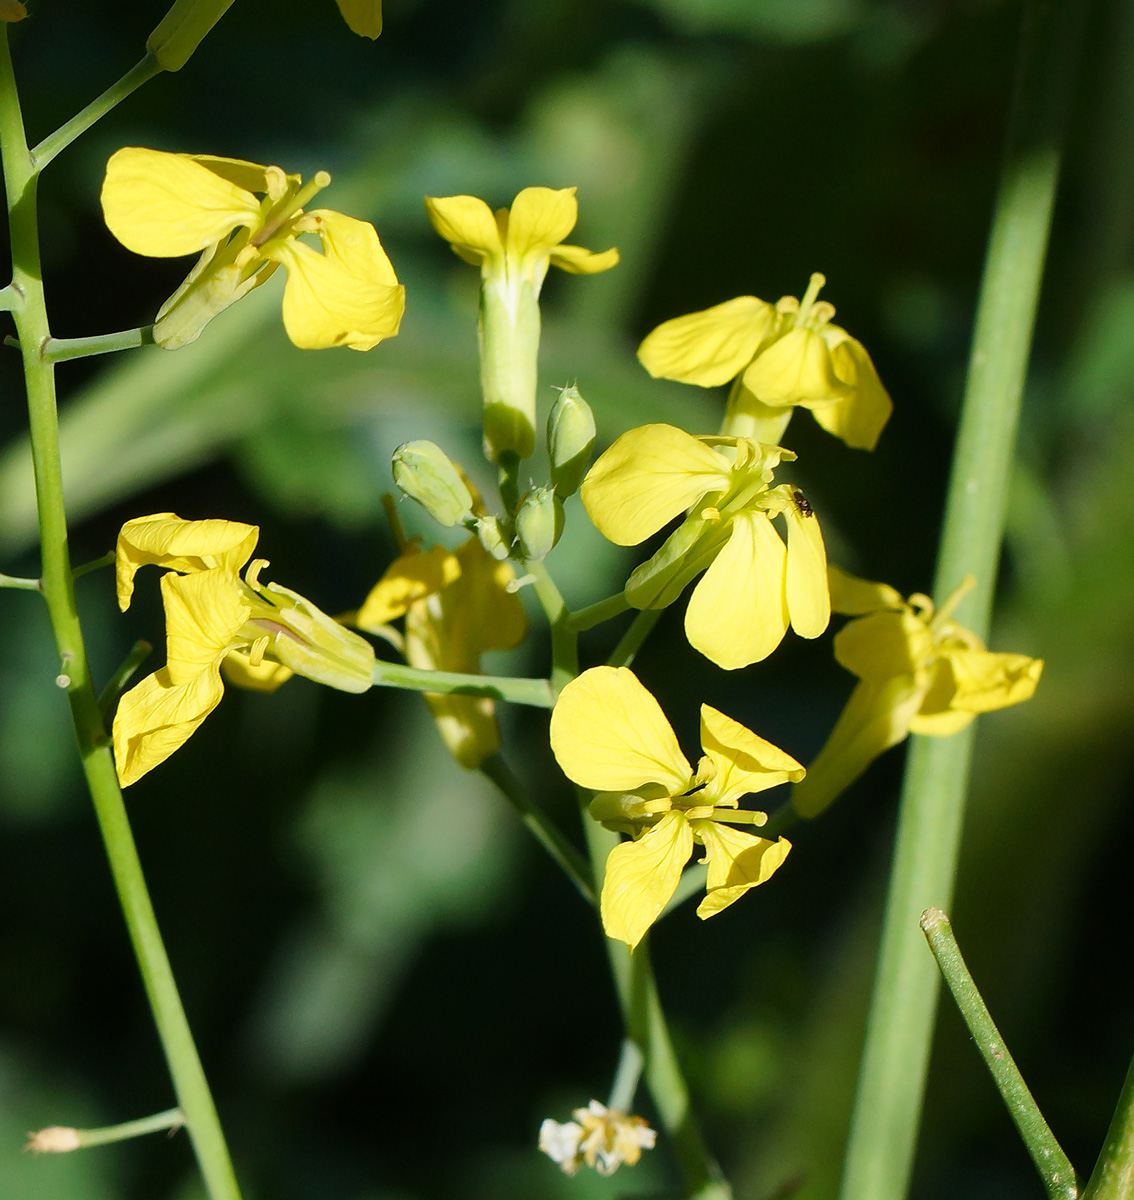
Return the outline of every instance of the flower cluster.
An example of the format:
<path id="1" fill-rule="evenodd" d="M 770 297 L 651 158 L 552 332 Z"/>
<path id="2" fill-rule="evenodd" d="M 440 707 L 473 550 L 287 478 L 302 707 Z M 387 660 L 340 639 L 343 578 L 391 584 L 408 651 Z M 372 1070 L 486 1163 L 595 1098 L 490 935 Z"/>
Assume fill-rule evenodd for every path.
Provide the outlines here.
<path id="1" fill-rule="evenodd" d="M 548 1117 L 542 1122 L 539 1133 L 539 1149 L 557 1163 L 565 1174 L 572 1177 L 583 1164 L 603 1175 L 610 1175 L 623 1164 L 634 1166 L 639 1160 L 643 1150 L 654 1148 L 657 1134 L 642 1117 L 630 1116 L 592 1100 L 588 1106 L 573 1110 L 574 1122 L 559 1123 Z"/>

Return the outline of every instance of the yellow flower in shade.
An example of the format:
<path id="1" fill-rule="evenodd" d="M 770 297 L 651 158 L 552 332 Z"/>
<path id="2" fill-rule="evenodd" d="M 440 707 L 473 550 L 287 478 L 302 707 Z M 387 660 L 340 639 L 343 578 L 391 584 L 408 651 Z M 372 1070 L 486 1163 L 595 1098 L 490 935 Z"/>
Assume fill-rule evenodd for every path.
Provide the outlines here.
<path id="1" fill-rule="evenodd" d="M 112 234 L 132 252 L 152 257 L 175 257 L 204 251 L 188 277 L 160 310 L 154 324 L 154 341 L 171 350 L 195 341 L 208 321 L 268 278 L 282 264 L 288 275 L 283 300 L 283 321 L 290 340 L 302 349 L 342 346 L 364 351 L 398 332 L 405 296 L 372 225 L 330 210 L 304 208 L 331 179 L 321 170 L 308 184 L 276 167 L 205 155 L 176 154 L 129 146 L 116 152 L 108 162 L 101 198 L 105 220 Z M 315 236 L 320 249 L 297 239 L 304 233 Z"/>
<path id="2" fill-rule="evenodd" d="M 738 809 L 739 797 L 804 777 L 804 768 L 787 754 L 707 704 L 701 707 L 701 735 L 704 754 L 695 773 L 681 751 L 671 727 L 657 702 L 628 668 L 597 667 L 586 671 L 563 689 L 552 713 L 550 735 L 553 752 L 566 776 L 580 786 L 598 792 L 591 804 L 591 815 L 609 827 L 633 834 L 634 840 L 620 843 L 608 856 L 599 909 L 607 935 L 635 947 L 671 899 L 696 842 L 704 847 L 708 869 L 707 894 L 696 911 L 703 920 L 715 914 L 770 877 L 786 858 L 791 844 L 782 837 L 775 842 L 729 827 L 734 824 L 759 826 L 766 822 L 766 813 Z"/>
<path id="3" fill-rule="evenodd" d="M 352 32 L 373 40 L 381 34 L 383 25 L 382 8 L 381 0 L 336 0 L 339 10 Z"/>
<path id="4" fill-rule="evenodd" d="M 426 553 L 410 543 L 367 596 L 354 621 L 360 629 L 385 636 L 403 649 L 410 666 L 441 671 L 480 673 L 480 656 L 488 651 L 510 649 L 523 641 L 527 622 L 519 596 L 507 590 L 515 575 L 510 563 L 494 560 L 474 537 L 451 553 L 439 546 Z M 464 767 L 475 768 L 501 748 L 494 701 L 489 697 L 426 693 L 426 699 L 447 748 Z M 389 622 L 403 615 L 406 619 L 404 640 L 389 631 Z"/>
<path id="5" fill-rule="evenodd" d="M 1025 701 L 1034 694 L 1044 662 L 1021 654 L 989 652 L 978 637 L 952 620 L 950 614 L 975 581 L 968 576 L 938 611 L 926 595 L 913 593 L 907 601 L 889 585 L 858 579 L 833 566 L 829 569 L 832 604 L 835 611 L 855 617 L 834 638 L 835 659 L 860 679 L 830 736 L 792 796 L 793 807 L 805 818 L 819 814 L 883 752 L 912 733 L 944 737 L 963 729 L 976 715 Z"/>
<path id="6" fill-rule="evenodd" d="M 167 512 L 128 521 L 119 533 L 116 556 L 118 601 L 123 612 L 130 606 L 137 569 L 149 563 L 167 569 L 161 581 L 167 631 L 167 664 L 123 695 L 113 725 L 114 753 L 121 785 L 130 785 L 177 750 L 216 706 L 222 695 L 221 664 L 232 683 L 272 691 L 294 672 L 341 690 L 360 693 L 372 686 L 373 650 L 363 638 L 341 626 L 303 597 L 281 585 L 258 582 L 267 561 L 254 559 L 241 579 L 238 572 L 249 559 L 258 538 L 258 527 L 222 520 L 187 521 Z"/>
<path id="7" fill-rule="evenodd" d="M 542 1122 L 539 1134 L 539 1149 L 557 1163 L 565 1174 L 573 1176 L 584 1163 L 602 1175 L 610 1175 L 622 1165 L 635 1166 L 644 1149 L 652 1149 L 656 1143 L 656 1133 L 643 1118 L 622 1113 L 593 1099 L 588 1106 L 573 1110 L 574 1122 L 560 1123 L 548 1118 Z"/>
<path id="8" fill-rule="evenodd" d="M 770 486 L 778 463 L 796 458 L 790 451 L 739 437 L 696 437 L 667 424 L 641 426 L 621 436 L 595 463 L 581 487 L 581 497 L 591 519 L 603 535 L 619 545 L 637 545 L 687 509 L 688 516 L 653 557 L 634 571 L 625 589 L 628 602 L 636 608 L 662 608 L 673 602 L 696 575 L 705 572 L 691 595 L 684 626 L 691 645 L 724 669 L 735 669 L 766 658 L 781 642 L 790 624 L 801 637 L 817 638 L 829 622 L 825 548 L 818 520 L 800 490 L 789 485 Z M 771 521 L 782 515 L 788 532 L 786 546 Z"/>
<path id="9" fill-rule="evenodd" d="M 518 193 L 510 209 L 500 209 L 494 214 L 484 201 L 468 195 L 424 199 L 433 226 L 461 258 L 481 269 L 482 295 L 479 327 L 486 455 L 495 462 L 505 453 L 527 458 L 534 448 L 538 349 L 540 334 L 539 294 L 550 264 L 574 274 L 591 274 L 609 269 L 620 261 L 616 248 L 598 254 L 563 242 L 577 222 L 576 188 L 556 189 L 529 187 Z"/>
<path id="10" fill-rule="evenodd" d="M 854 448 L 873 449 L 893 407 L 864 346 L 831 321 L 835 307 L 816 298 L 826 279 L 816 272 L 802 301 L 787 295 L 773 305 L 752 296 L 742 296 L 705 310 L 663 322 L 643 340 L 637 355 L 651 375 L 709 388 L 735 380 L 724 427 L 727 433 L 778 443 L 796 406 L 808 408 L 822 427 Z"/>

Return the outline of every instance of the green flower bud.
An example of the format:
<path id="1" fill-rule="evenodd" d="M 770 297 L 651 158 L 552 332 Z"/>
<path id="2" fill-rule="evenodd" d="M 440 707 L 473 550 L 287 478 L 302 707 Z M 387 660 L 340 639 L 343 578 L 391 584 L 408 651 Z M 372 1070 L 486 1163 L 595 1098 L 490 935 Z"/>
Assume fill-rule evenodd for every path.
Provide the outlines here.
<path id="1" fill-rule="evenodd" d="M 494 516 L 477 517 L 476 524 L 476 533 L 483 547 L 493 559 L 503 561 L 509 557 L 510 550 L 509 541 L 506 537 L 499 518 Z"/>
<path id="2" fill-rule="evenodd" d="M 438 446 L 428 440 L 417 440 L 400 445 L 392 454 L 392 473 L 395 484 L 402 493 L 417 501 L 443 526 L 451 527 L 471 519 L 473 502 L 470 490 L 456 467 Z"/>
<path id="3" fill-rule="evenodd" d="M 146 47 L 164 70 L 177 71 L 183 66 L 203 39 L 231 5 L 232 0 L 177 0 L 147 40 Z"/>
<path id="4" fill-rule="evenodd" d="M 576 386 L 562 388 L 549 416 L 547 426 L 547 444 L 551 470 L 551 482 L 557 495 L 564 499 L 577 491 L 587 470 L 596 437 L 596 428 L 591 408 L 581 396 Z"/>
<path id="5" fill-rule="evenodd" d="M 526 493 L 521 499 L 516 516 L 516 533 L 519 552 L 525 560 L 540 561 L 547 555 L 559 540 L 563 527 L 563 516 L 562 503 L 551 488 L 535 488 Z"/>

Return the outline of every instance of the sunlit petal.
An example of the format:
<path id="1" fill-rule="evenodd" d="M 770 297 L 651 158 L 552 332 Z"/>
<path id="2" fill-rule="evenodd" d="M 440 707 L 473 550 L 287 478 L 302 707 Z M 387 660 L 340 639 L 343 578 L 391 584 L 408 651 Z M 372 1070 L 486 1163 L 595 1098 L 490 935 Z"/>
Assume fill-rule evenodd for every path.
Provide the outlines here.
<path id="1" fill-rule="evenodd" d="M 556 190 L 544 187 L 530 187 L 524 189 L 515 197 L 508 214 L 505 249 L 508 260 L 518 266 L 527 261 L 542 258 L 546 261 L 552 249 L 558 246 L 574 227 L 577 221 L 578 209 L 574 187 Z"/>
<path id="2" fill-rule="evenodd" d="M 496 221 L 492 212 L 484 201 L 467 195 L 437 198 L 425 197 L 425 204 L 428 216 L 435 230 L 465 260 L 480 265 L 485 259 L 503 261 L 504 248 Z"/>
<path id="3" fill-rule="evenodd" d="M 828 565 L 828 582 L 832 610 L 843 614 L 856 616 L 882 609 L 902 610 L 907 606 L 900 593 L 889 585 L 866 580 L 854 576 L 836 566 Z"/>
<path id="4" fill-rule="evenodd" d="M 829 624 L 831 611 L 825 547 L 818 518 L 813 512 L 801 512 L 790 506 L 783 514 L 787 525 L 786 597 L 792 628 L 802 638 L 816 638 L 824 632 Z"/>
<path id="5" fill-rule="evenodd" d="M 781 836 L 776 842 L 749 834 L 712 821 L 695 821 L 692 827 L 705 846 L 708 865 L 707 894 L 695 910 L 700 918 L 707 919 L 732 904 L 748 890 L 767 881 L 783 863 L 791 849 L 791 843 Z"/>
<path id="6" fill-rule="evenodd" d="M 850 389 L 835 373 L 830 351 L 820 334 L 806 327 L 796 327 L 760 353 L 744 373 L 744 385 L 762 402 L 769 405 L 789 405 L 809 401 L 835 400 L 848 394 Z"/>
<path id="7" fill-rule="evenodd" d="M 871 613 L 851 621 L 834 637 L 834 649 L 836 661 L 863 680 L 881 683 L 894 676 L 911 674 L 927 665 L 933 653 L 933 637 L 923 621 L 911 613 L 884 610 Z"/>
<path id="8" fill-rule="evenodd" d="M 707 387 L 720 385 L 736 377 L 752 360 L 763 341 L 774 331 L 776 314 L 773 306 L 753 296 L 742 296 L 710 308 L 666 321 L 657 327 L 643 340 L 638 350 L 638 358 L 651 376 Z"/>
<path id="9" fill-rule="evenodd" d="M 701 736 L 703 750 L 717 772 L 704 791 L 718 803 L 733 801 L 744 795 L 759 792 L 786 782 L 797 782 L 804 777 L 804 767 L 793 758 L 743 725 L 704 703 L 701 708 Z"/>
<path id="10" fill-rule="evenodd" d="M 251 608 L 244 602 L 241 587 L 236 577 L 223 568 L 182 575 L 170 572 L 162 576 L 161 587 L 166 619 L 167 639 L 167 668 L 172 684 L 185 684 L 204 670 L 216 671 L 221 659 L 237 642 L 237 635 L 251 614 Z"/>
<path id="11" fill-rule="evenodd" d="M 550 263 L 570 273 L 588 275 L 606 271 L 619 263 L 621 257 L 615 247 L 602 252 L 593 252 L 574 245 L 561 244 L 550 250 Z"/>
<path id="12" fill-rule="evenodd" d="M 443 546 L 435 546 L 427 553 L 414 549 L 402 555 L 391 564 L 367 596 L 354 621 L 357 627 L 370 632 L 405 614 L 411 603 L 443 589 L 460 577 L 461 569 L 458 558 Z"/>
<path id="13" fill-rule="evenodd" d="M 672 897 L 693 847 L 692 831 L 684 814 L 670 812 L 635 842 L 623 842 L 612 850 L 607 860 L 600 907 L 604 929 L 609 937 L 626 942 L 632 949 L 637 945 Z"/>

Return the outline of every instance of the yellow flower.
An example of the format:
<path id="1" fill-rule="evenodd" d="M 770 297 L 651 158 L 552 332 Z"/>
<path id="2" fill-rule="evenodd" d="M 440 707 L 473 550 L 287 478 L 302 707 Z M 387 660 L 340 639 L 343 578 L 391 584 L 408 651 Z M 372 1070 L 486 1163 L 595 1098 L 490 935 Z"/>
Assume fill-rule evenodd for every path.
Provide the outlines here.
<path id="1" fill-rule="evenodd" d="M 349 28 L 355 33 L 373 40 L 381 34 L 383 25 L 382 8 L 382 0 L 336 0 L 339 9 Z"/>
<path id="2" fill-rule="evenodd" d="M 581 496 L 592 521 L 604 536 L 620 545 L 637 545 L 687 509 L 692 511 L 656 554 L 632 573 L 625 592 L 630 604 L 638 608 L 662 608 L 673 602 L 697 573 L 706 572 L 692 593 L 684 625 L 690 644 L 724 669 L 735 669 L 766 658 L 781 643 L 789 624 L 805 639 L 820 636 L 829 620 L 825 549 L 818 520 L 800 490 L 788 485 L 770 486 L 777 464 L 796 457 L 789 451 L 741 437 L 696 437 L 667 424 L 641 426 L 621 436 L 595 463 L 582 486 Z M 774 516 L 783 516 L 787 529 L 787 547 L 771 523 Z"/>
<path id="3" fill-rule="evenodd" d="M 360 693 L 370 688 L 375 654 L 367 642 L 330 618 L 302 596 L 282 586 L 257 581 L 267 561 L 254 559 L 241 579 L 238 572 L 250 556 L 258 538 L 258 527 L 221 520 L 186 521 L 168 512 L 127 521 L 119 534 L 116 557 L 118 601 L 123 612 L 130 606 L 136 570 L 149 563 L 167 569 L 161 583 L 167 630 L 167 664 L 123 695 L 112 728 L 119 781 L 126 787 L 167 758 L 189 738 L 222 697 L 221 666 L 232 682 L 270 691 L 295 672 L 341 690 Z"/>
<path id="4" fill-rule="evenodd" d="M 509 649 L 522 642 L 527 622 L 518 596 L 507 590 L 515 575 L 510 563 L 495 561 L 473 537 L 452 553 L 435 546 L 427 555 L 411 543 L 370 592 L 354 620 L 360 629 L 390 637 L 389 622 L 405 614 L 406 620 L 404 643 L 396 634 L 389 639 L 404 650 L 409 665 L 429 670 L 480 673 L 480 656 L 488 651 Z M 475 768 L 501 748 L 494 701 L 489 697 L 426 693 L 426 699 L 447 748 L 464 767 Z"/>
<path id="5" fill-rule="evenodd" d="M 815 300 L 826 279 L 816 272 L 802 301 L 786 295 L 775 306 L 751 296 L 742 296 L 705 310 L 663 322 L 643 340 L 637 355 L 651 375 L 710 388 L 735 379 L 724 431 L 772 443 L 780 440 L 796 406 L 808 408 L 821 426 L 854 448 L 873 449 L 893 407 L 864 346 L 831 321 L 836 309 L 828 303 Z"/>
<path id="6" fill-rule="evenodd" d="M 633 834 L 634 840 L 618 844 L 608 857 L 599 908 L 607 935 L 635 947 L 664 909 L 673 894 L 696 842 L 704 846 L 708 870 L 707 894 L 696 911 L 703 920 L 712 916 L 770 877 L 787 856 L 791 844 L 781 836 L 776 842 L 728 827 L 732 824 L 763 825 L 767 814 L 737 808 L 739 797 L 804 777 L 804 769 L 793 758 L 712 707 L 701 705 L 701 735 L 704 754 L 695 774 L 680 749 L 672 729 L 655 699 L 628 668 L 597 667 L 586 671 L 564 688 L 552 713 L 550 735 L 553 753 L 569 780 L 596 793 L 590 813 L 607 826 Z"/>
<path id="7" fill-rule="evenodd" d="M 289 337 L 301 349 L 344 346 L 364 351 L 398 332 L 405 296 L 372 225 L 328 209 L 304 210 L 316 193 L 330 183 L 330 175 L 320 171 L 306 187 L 299 176 L 285 174 L 280 168 L 213 156 L 176 154 L 128 146 L 109 159 L 101 196 L 105 220 L 112 234 L 132 252 L 152 257 L 175 257 L 204 251 L 188 277 L 161 309 L 154 324 L 154 341 L 171 350 L 195 341 L 208 321 L 268 278 L 281 263 L 289 273 L 283 299 L 283 321 Z M 321 249 L 298 240 L 300 234 L 316 235 Z"/>
<path id="8" fill-rule="evenodd" d="M 988 652 L 979 637 L 950 619 L 956 605 L 975 582 L 968 576 L 938 611 L 926 595 L 913 593 L 907 601 L 889 585 L 858 579 L 832 566 L 829 570 L 833 609 L 854 617 L 834 638 L 836 660 L 860 679 L 830 736 L 791 799 L 800 816 L 813 817 L 822 811 L 883 752 L 912 733 L 946 737 L 965 727 L 976 715 L 1025 701 L 1033 696 L 1044 662 L 1021 654 Z"/>
<path id="9" fill-rule="evenodd" d="M 573 1176 L 584 1163 L 602 1175 L 610 1175 L 624 1163 L 629 1166 L 636 1165 L 644 1149 L 652 1149 L 656 1143 L 656 1132 L 640 1117 L 627 1115 L 593 1100 L 587 1106 L 573 1110 L 574 1122 L 560 1123 L 548 1118 L 542 1122 L 539 1134 L 539 1149 L 555 1161 L 566 1175 Z"/>
<path id="10" fill-rule="evenodd" d="M 620 260 L 616 248 L 597 254 L 562 241 L 576 225 L 578 208 L 574 188 L 556 190 L 533 186 L 520 191 L 510 208 L 493 212 L 484 201 L 468 195 L 424 199 L 428 214 L 436 231 L 462 259 L 481 268 L 482 298 L 480 317 L 481 373 L 484 406 L 485 453 L 495 462 L 505 453 L 528 457 L 534 448 L 537 366 L 540 331 L 539 294 L 550 264 L 574 274 L 591 274 L 611 268 Z"/>

